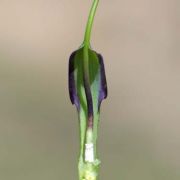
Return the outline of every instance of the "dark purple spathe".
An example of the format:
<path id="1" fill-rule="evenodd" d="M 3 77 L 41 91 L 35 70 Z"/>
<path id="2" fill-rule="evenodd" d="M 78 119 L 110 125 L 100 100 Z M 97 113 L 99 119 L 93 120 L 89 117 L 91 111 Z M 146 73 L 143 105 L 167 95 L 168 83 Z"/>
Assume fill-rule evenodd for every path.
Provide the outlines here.
<path id="1" fill-rule="evenodd" d="M 106 99 L 107 95 L 107 84 L 105 72 L 104 63 L 103 58 L 101 54 L 97 54 L 98 56 L 100 67 L 100 83 L 99 94 L 98 105 L 100 109 L 100 105 L 103 99 Z"/>
<path id="2" fill-rule="evenodd" d="M 69 74 L 68 78 L 70 79 L 68 79 L 69 85 L 68 83 L 69 87 L 69 93 L 70 99 L 73 105 L 74 103 L 75 105 L 79 111 L 80 105 L 80 104 L 77 94 L 77 92 L 74 74 L 74 60 L 76 53 L 76 51 L 75 51 L 70 55 L 69 62 L 69 72 L 68 76 Z"/>
<path id="3" fill-rule="evenodd" d="M 75 68 L 74 66 L 75 62 L 75 58 L 76 54 L 78 51 L 74 51 L 71 55 L 69 59 L 69 93 L 71 102 L 76 106 L 79 111 L 80 107 L 80 101 L 78 96 L 76 84 L 75 80 L 75 76 L 74 72 Z M 105 99 L 107 96 L 107 85 L 104 65 L 103 58 L 100 53 L 99 55 L 97 52 L 93 51 L 96 55 L 98 60 L 99 66 L 99 73 L 98 75 L 100 79 L 99 80 L 99 88 L 97 89 L 98 93 L 98 103 L 97 105 L 99 109 L 100 107 L 100 105 L 103 99 Z M 92 99 L 91 88 L 87 88 L 86 79 L 83 77 L 85 92 L 87 101 L 88 115 L 89 119 L 91 116 L 93 119 L 93 106 Z"/>

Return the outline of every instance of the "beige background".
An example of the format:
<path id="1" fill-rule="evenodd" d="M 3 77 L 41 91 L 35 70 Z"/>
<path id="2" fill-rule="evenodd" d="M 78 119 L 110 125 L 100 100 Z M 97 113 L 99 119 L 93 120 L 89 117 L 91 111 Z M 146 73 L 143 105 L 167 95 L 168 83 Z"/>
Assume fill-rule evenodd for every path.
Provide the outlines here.
<path id="1" fill-rule="evenodd" d="M 180 38 L 180 0 L 101 0 L 93 30 L 92 47 L 103 54 L 105 61 L 109 93 L 108 99 L 102 104 L 99 144 L 99 154 L 102 161 L 100 180 L 180 180 L 180 174 Z M 78 122 L 75 108 L 70 104 L 67 86 L 67 74 L 68 58 L 71 52 L 81 44 L 88 12 L 91 0 L 0 0 L 0 180 L 77 180 L 78 128 Z"/>

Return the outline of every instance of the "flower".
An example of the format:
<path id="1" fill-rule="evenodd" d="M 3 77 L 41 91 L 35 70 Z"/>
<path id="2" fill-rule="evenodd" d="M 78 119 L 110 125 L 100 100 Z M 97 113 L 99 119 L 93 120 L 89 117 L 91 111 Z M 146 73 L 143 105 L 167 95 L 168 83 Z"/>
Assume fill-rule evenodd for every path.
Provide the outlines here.
<path id="1" fill-rule="evenodd" d="M 107 97 L 107 87 L 103 57 L 95 51 L 89 48 L 88 51 L 88 70 L 84 69 L 84 47 L 81 47 L 81 48 L 77 50 L 72 53 L 69 59 L 69 93 L 71 102 L 76 106 L 78 111 L 82 111 L 81 110 L 85 111 L 88 116 L 88 119 L 93 119 L 94 114 L 98 112 L 99 112 L 101 101 Z M 87 78 L 85 78 L 86 74 L 87 72 L 88 74 L 89 80 L 89 84 Z"/>

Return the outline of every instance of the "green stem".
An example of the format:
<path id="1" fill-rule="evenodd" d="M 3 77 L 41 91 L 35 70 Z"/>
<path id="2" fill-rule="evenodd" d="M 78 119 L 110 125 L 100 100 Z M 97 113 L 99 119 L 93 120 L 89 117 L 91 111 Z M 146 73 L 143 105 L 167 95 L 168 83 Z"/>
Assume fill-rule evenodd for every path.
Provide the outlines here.
<path id="1" fill-rule="evenodd" d="M 80 119 L 83 121 L 87 122 L 86 127 L 86 132 L 83 131 L 83 133 L 81 132 L 81 143 L 81 149 L 79 161 L 79 180 L 97 180 L 98 171 L 99 167 L 99 163 L 100 163 L 98 159 L 96 159 L 96 144 L 97 132 L 94 133 L 93 128 L 93 123 L 91 127 L 88 125 L 89 123 L 90 112 L 89 110 L 93 108 L 93 102 L 92 97 L 90 80 L 89 73 L 89 58 L 90 40 L 92 27 L 96 11 L 99 1 L 100 0 L 93 0 L 93 2 L 89 15 L 86 27 L 83 44 L 83 63 L 84 83 L 85 91 L 87 103 L 87 105 L 92 107 L 87 107 L 88 113 L 82 112 L 80 115 Z M 85 123 L 81 124 L 81 129 L 84 129 L 84 124 Z M 94 124 L 94 117 L 92 117 L 93 118 L 92 120 Z M 95 132 L 97 129 L 97 127 L 95 127 Z M 91 157 L 92 154 L 94 158 Z"/>
<path id="2" fill-rule="evenodd" d="M 89 14 L 88 21 L 86 27 L 86 29 L 84 37 L 84 45 L 89 46 L 90 44 L 90 40 L 92 27 L 93 23 L 97 8 L 99 1 L 100 0 L 94 0 Z"/>
<path id="3" fill-rule="evenodd" d="M 93 0 L 92 7 L 91 7 L 87 23 L 86 27 L 86 31 L 85 32 L 83 46 L 84 44 L 83 50 L 83 54 L 84 58 L 83 62 L 84 80 L 84 85 L 85 89 L 86 99 L 88 103 L 87 102 L 88 116 L 88 129 L 91 125 L 93 128 L 93 115 L 91 110 L 93 109 L 93 103 L 90 83 L 89 72 L 89 56 L 90 40 L 92 27 L 93 23 L 97 8 L 99 1 L 100 0 Z"/>

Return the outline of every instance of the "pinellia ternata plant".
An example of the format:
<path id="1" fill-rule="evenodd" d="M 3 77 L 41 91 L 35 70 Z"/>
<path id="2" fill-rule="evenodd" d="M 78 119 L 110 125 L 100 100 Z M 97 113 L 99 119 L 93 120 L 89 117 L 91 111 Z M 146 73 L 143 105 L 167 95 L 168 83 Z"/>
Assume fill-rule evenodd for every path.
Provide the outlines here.
<path id="1" fill-rule="evenodd" d="M 78 168 L 79 172 L 79 180 L 97 180 L 100 162 L 97 156 L 97 149 L 96 145 L 97 141 L 100 107 L 102 100 L 107 97 L 107 87 L 105 73 L 104 65 L 102 56 L 95 51 L 91 49 L 90 43 L 91 31 L 94 18 L 99 1 L 100 0 L 93 0 L 93 3 L 89 15 L 87 23 L 83 42 L 79 49 L 72 53 L 69 59 L 69 92 L 71 101 L 76 107 L 78 112 L 80 131 L 80 152 Z"/>

